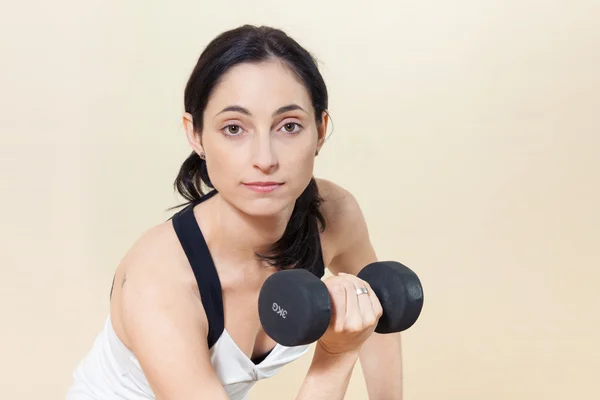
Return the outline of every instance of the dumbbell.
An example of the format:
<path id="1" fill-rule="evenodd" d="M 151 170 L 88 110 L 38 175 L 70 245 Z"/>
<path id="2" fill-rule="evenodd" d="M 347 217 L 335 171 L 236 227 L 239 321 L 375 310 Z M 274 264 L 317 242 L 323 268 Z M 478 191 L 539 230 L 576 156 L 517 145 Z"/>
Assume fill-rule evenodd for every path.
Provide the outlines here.
<path id="1" fill-rule="evenodd" d="M 304 269 L 290 269 L 276 272 L 267 278 L 260 290 L 258 302 L 259 317 L 263 328 L 269 337 L 283 346 L 297 346 L 313 343 L 325 333 L 331 321 L 332 305 L 328 290 L 324 282 L 312 273 Z M 411 269 L 400 263 L 393 261 L 381 261 L 369 264 L 360 271 L 357 276 L 364 281 L 368 282 L 382 305 L 383 313 L 374 332 L 385 334 L 403 331 L 411 327 L 419 317 L 423 306 L 423 290 L 419 278 Z"/>

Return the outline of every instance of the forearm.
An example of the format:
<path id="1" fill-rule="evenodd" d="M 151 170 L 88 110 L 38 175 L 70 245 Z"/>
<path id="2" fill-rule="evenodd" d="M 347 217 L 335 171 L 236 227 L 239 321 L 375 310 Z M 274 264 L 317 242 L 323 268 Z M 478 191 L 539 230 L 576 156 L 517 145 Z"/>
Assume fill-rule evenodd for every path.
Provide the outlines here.
<path id="1" fill-rule="evenodd" d="M 332 400 L 343 400 L 355 365 L 358 359 L 358 352 L 348 353 L 337 355 L 330 354 L 322 348 L 318 342 L 317 343 L 312 362 L 296 400 L 319 400 L 323 399 Z"/>
<path id="2" fill-rule="evenodd" d="M 368 395 L 370 400 L 402 400 L 403 396 L 403 371 L 401 341 L 400 333 L 386 335 L 374 334 L 365 342 L 360 351 L 360 361 L 365 379 Z"/>

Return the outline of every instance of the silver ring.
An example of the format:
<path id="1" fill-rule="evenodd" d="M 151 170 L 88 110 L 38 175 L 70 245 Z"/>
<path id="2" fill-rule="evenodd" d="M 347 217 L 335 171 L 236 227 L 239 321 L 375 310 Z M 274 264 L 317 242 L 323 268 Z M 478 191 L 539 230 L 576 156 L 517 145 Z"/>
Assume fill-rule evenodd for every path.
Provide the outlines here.
<path id="1" fill-rule="evenodd" d="M 363 287 L 356 289 L 356 293 L 357 295 L 366 294 L 368 293 L 368 289 L 366 287 Z"/>

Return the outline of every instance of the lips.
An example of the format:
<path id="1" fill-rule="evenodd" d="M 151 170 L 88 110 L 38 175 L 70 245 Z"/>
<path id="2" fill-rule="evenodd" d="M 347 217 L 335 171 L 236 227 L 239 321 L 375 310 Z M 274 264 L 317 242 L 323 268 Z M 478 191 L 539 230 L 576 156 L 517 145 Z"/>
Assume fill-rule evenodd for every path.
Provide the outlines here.
<path id="1" fill-rule="evenodd" d="M 283 183 L 279 182 L 274 182 L 270 181 L 266 182 L 261 181 L 259 182 L 250 182 L 244 183 L 244 186 L 256 192 L 264 193 L 271 192 L 283 185 Z"/>
<path id="2" fill-rule="evenodd" d="M 280 185 L 283 183 L 279 182 L 248 182 L 243 184 L 251 186 L 273 186 Z"/>

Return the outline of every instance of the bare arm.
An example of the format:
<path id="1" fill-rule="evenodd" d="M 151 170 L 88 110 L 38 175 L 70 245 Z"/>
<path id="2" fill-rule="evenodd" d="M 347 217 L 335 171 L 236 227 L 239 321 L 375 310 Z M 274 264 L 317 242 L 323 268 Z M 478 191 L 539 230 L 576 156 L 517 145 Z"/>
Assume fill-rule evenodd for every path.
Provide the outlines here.
<path id="1" fill-rule="evenodd" d="M 317 342 L 313 359 L 308 372 L 296 400 L 342 400 L 346 392 L 352 373 L 354 367 L 358 358 L 358 352 L 350 352 L 337 355 L 329 353 Z"/>
<path id="2" fill-rule="evenodd" d="M 334 200 L 336 204 L 336 213 L 332 218 L 333 231 L 338 233 L 339 238 L 335 256 L 327 267 L 334 274 L 341 272 L 357 275 L 362 268 L 371 263 L 377 261 L 376 253 L 371 243 L 366 222 L 356 199 L 349 193 L 339 187 L 334 190 L 338 193 Z M 403 375 L 402 362 L 401 339 L 400 333 L 386 334 L 373 333 L 366 341 L 361 348 L 359 356 L 370 400 L 401 400 L 403 388 L 402 381 Z M 343 234 L 351 231 L 351 235 Z"/>
<path id="3" fill-rule="evenodd" d="M 173 271 L 154 264 L 165 262 L 150 255 L 142 257 L 127 265 L 126 275 L 119 280 L 118 293 L 120 320 L 129 346 L 136 356 L 155 396 L 159 400 L 193 400 L 205 398 L 227 400 L 227 395 L 211 364 L 206 340 L 208 323 L 201 302 L 187 281 Z"/>

